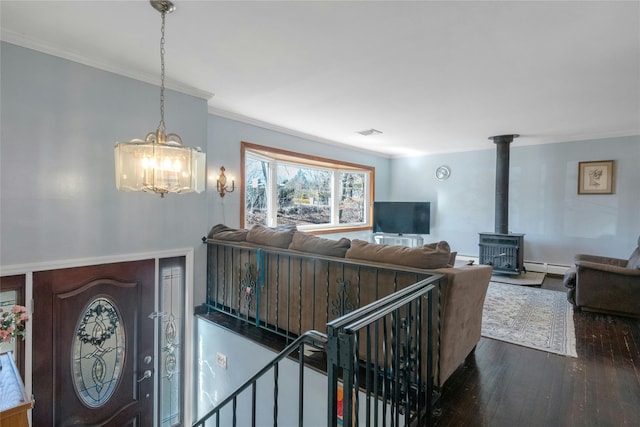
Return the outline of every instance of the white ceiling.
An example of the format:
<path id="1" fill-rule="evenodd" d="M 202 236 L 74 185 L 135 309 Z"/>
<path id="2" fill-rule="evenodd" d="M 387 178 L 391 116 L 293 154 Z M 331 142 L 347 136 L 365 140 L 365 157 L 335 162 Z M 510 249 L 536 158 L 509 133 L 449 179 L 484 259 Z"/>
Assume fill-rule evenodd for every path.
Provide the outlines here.
<path id="1" fill-rule="evenodd" d="M 492 147 L 489 136 L 510 133 L 523 135 L 515 143 L 527 145 L 640 134 L 640 1 L 449 1 L 445 2 L 355 1 L 291 1 L 174 1 L 177 11 L 167 16 L 166 47 L 167 87 L 208 98 L 210 112 L 320 140 L 353 146 L 391 156 L 467 151 Z M 145 1 L 1 1 L 2 40 L 151 82 L 159 83 L 160 14 Z M 376 128 L 384 133 L 364 138 L 355 131 Z"/>

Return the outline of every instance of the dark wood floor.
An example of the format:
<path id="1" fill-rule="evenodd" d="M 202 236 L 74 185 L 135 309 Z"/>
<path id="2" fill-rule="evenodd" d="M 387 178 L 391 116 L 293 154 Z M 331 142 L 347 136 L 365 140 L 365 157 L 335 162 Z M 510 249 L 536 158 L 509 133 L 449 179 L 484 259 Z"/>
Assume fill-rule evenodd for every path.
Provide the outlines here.
<path id="1" fill-rule="evenodd" d="M 481 339 L 475 351 L 444 385 L 440 402 L 441 413 L 435 417 L 435 426 L 640 426 L 640 321 L 621 317 L 583 312 L 574 312 L 577 358 L 566 357 L 485 338 Z M 564 291 L 560 277 L 546 277 L 542 288 Z"/>
<path id="2" fill-rule="evenodd" d="M 575 311 L 574 318 L 578 358 L 566 357 L 486 338 L 481 339 L 475 351 L 444 385 L 438 406 L 439 412 L 432 421 L 435 426 L 635 426 L 640 426 L 640 321 L 621 317 Z M 285 345 L 282 338 L 222 314 L 214 313 L 204 317 L 277 351 Z M 547 276 L 541 288 L 564 291 L 561 278 Z"/>

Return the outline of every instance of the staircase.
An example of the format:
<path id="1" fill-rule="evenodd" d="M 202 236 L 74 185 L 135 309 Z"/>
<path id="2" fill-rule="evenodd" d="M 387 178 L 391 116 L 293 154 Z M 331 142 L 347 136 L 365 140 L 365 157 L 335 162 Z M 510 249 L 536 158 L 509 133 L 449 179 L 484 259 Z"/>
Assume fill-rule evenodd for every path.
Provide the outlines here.
<path id="1" fill-rule="evenodd" d="M 345 425 L 390 426 L 428 425 L 430 421 L 433 390 L 433 370 L 432 357 L 422 358 L 422 354 L 432 355 L 433 284 L 439 277 L 430 277 L 347 314 L 327 324 L 327 335 L 314 331 L 309 331 L 296 338 L 275 357 L 228 396 L 206 412 L 193 426 L 236 426 L 240 425 L 329 426 Z M 326 357 L 326 405 L 326 417 L 319 419 L 316 414 L 312 420 L 305 412 L 311 402 L 305 402 L 307 362 L 309 350 L 323 353 Z M 280 365 L 293 356 L 298 361 L 297 378 L 281 378 Z M 283 400 L 281 390 L 283 383 L 289 385 L 297 381 L 297 401 Z M 296 420 L 282 417 L 283 405 L 290 409 L 291 405 L 295 405 Z"/>

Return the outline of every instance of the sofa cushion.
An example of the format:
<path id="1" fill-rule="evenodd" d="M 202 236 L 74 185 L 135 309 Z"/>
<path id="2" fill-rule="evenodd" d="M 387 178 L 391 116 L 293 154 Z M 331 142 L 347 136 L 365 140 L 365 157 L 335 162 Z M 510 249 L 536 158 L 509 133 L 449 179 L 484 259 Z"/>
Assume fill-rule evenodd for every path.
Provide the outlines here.
<path id="1" fill-rule="evenodd" d="M 448 267 L 454 267 L 457 255 L 457 251 L 454 251 L 450 253 L 449 264 L 448 262 Z"/>
<path id="2" fill-rule="evenodd" d="M 258 224 L 256 224 L 248 231 L 247 238 L 247 242 L 266 246 L 282 248 L 288 248 L 291 243 L 293 236 L 297 229 L 291 228 L 282 231 L 266 227 Z"/>
<path id="3" fill-rule="evenodd" d="M 417 268 L 431 269 L 448 267 L 451 257 L 449 244 L 445 241 L 436 242 L 419 247 L 411 248 L 403 246 L 394 246 L 390 245 L 369 243 L 355 238 L 351 243 L 351 247 L 346 252 L 346 258 L 357 259 L 412 267 Z"/>
<path id="4" fill-rule="evenodd" d="M 212 238 L 221 240 L 241 242 L 245 241 L 249 230 L 243 229 L 234 229 L 222 224 L 213 226 L 208 235 L 208 238 Z"/>
<path id="5" fill-rule="evenodd" d="M 322 255 L 344 258 L 346 251 L 350 248 L 351 241 L 346 238 L 341 238 L 338 240 L 333 240 L 315 236 L 311 234 L 299 231 L 296 231 L 293 236 L 289 249 Z"/>

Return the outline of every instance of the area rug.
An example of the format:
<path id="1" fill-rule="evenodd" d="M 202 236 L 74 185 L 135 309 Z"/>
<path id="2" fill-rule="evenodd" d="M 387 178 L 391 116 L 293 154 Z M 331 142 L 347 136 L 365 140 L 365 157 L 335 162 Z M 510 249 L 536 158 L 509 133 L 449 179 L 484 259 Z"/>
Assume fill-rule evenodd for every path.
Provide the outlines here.
<path id="1" fill-rule="evenodd" d="M 497 275 L 493 275 L 490 281 L 496 282 L 527 286 L 538 286 L 542 284 L 545 277 L 545 273 L 539 272 L 526 272 L 517 276 Z"/>
<path id="2" fill-rule="evenodd" d="M 543 289 L 518 286 L 494 282 L 490 282 L 483 309 L 482 336 L 565 356 L 577 357 L 575 341 L 575 332 L 572 307 L 566 299 L 566 294 L 562 292 Z"/>

